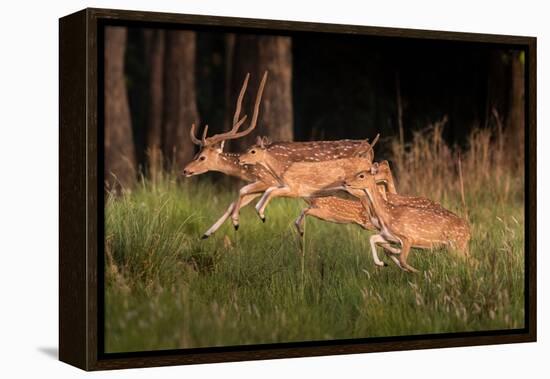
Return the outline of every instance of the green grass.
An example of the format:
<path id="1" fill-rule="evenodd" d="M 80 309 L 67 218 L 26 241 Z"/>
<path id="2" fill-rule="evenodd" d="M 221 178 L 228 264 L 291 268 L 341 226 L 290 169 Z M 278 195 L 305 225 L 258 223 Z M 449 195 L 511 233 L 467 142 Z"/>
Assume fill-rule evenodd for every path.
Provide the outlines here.
<path id="1" fill-rule="evenodd" d="M 154 184 L 144 182 L 130 193 L 120 197 L 109 197 L 106 202 L 106 232 L 105 339 L 107 352 L 135 351 L 331 339 L 339 339 L 520 328 L 524 326 L 524 226 L 522 189 L 500 191 L 490 188 L 465 196 L 473 232 L 471 250 L 474 260 L 467 262 L 443 250 L 430 251 L 412 250 L 408 262 L 422 271 L 417 274 L 404 273 L 388 260 L 389 267 L 379 268 L 374 265 L 368 244 L 369 233 L 353 225 L 337 225 L 308 218 L 304 256 L 292 222 L 305 204 L 299 199 L 275 199 L 267 209 L 267 222 L 263 224 L 250 206 L 242 210 L 240 230 L 235 232 L 229 221 L 208 240 L 199 240 L 202 233 L 221 215 L 236 193 L 235 187 L 201 181 L 190 181 L 180 184 L 167 180 Z M 461 213 L 461 198 L 454 193 L 439 199 L 451 210 Z"/>

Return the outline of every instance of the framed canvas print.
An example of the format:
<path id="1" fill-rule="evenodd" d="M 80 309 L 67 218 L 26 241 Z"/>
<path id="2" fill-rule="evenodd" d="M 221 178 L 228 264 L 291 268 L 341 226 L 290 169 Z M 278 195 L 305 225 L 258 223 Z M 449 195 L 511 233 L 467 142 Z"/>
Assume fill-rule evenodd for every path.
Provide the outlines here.
<path id="1" fill-rule="evenodd" d="M 536 38 L 96 9 L 87 9 L 60 19 L 60 360 L 87 370 L 92 370 L 536 341 L 536 187 L 535 183 L 536 111 Z"/>

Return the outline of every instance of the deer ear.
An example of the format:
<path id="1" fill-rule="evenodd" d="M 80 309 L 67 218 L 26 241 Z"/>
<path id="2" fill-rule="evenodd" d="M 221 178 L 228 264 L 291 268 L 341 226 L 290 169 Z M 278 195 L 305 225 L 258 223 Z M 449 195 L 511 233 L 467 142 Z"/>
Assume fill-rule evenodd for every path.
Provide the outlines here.
<path id="1" fill-rule="evenodd" d="M 370 169 L 372 175 L 376 175 L 378 173 L 379 169 L 379 164 L 376 162 L 374 162 L 371 167 L 371 171 Z"/>
<path id="2" fill-rule="evenodd" d="M 261 145 L 262 143 L 262 137 L 258 136 L 256 138 L 256 143 L 257 145 Z"/>
<path id="3" fill-rule="evenodd" d="M 262 149 L 264 149 L 266 144 L 266 137 L 258 137 L 259 139 L 259 147 Z"/>
<path id="4" fill-rule="evenodd" d="M 270 137 L 265 136 L 263 137 L 262 138 L 264 146 L 266 146 L 270 144 L 271 142 L 269 138 Z"/>

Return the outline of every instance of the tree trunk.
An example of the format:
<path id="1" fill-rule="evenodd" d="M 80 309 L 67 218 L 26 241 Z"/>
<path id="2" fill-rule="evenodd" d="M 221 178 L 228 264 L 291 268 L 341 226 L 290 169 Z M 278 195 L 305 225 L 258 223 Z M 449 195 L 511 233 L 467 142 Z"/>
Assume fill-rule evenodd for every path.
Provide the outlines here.
<path id="1" fill-rule="evenodd" d="M 148 29 L 144 31 L 145 35 L 145 45 L 147 61 L 149 72 L 149 111 L 147 123 L 146 150 L 148 165 L 148 173 L 151 180 L 156 181 L 163 168 L 162 161 L 162 153 L 161 149 L 162 143 L 163 90 L 164 57 L 165 49 L 165 32 L 161 30 Z"/>
<path id="2" fill-rule="evenodd" d="M 129 189 L 135 182 L 136 178 L 136 165 L 135 150 L 132 133 L 127 91 L 125 80 L 124 65 L 124 59 L 126 46 L 127 30 L 123 27 L 107 27 L 105 33 L 105 74 L 104 78 L 105 96 L 104 110 L 105 114 L 105 130 L 104 134 L 105 160 L 104 168 L 106 185 L 108 190 Z"/>
<path id="3" fill-rule="evenodd" d="M 508 146 L 513 146 L 517 148 L 517 152 L 522 158 L 524 155 L 524 143 L 525 111 L 524 90 L 525 86 L 524 77 L 524 65 L 521 59 L 521 52 L 515 51 L 510 54 L 511 60 L 511 77 L 510 94 L 509 111 L 507 119 L 507 132 Z"/>
<path id="4" fill-rule="evenodd" d="M 233 47 L 232 71 L 230 81 L 230 95 L 228 101 L 227 119 L 232 120 L 235 108 L 236 100 L 247 72 L 251 75 L 241 114 L 248 114 L 248 122 L 241 128 L 245 128 L 252 117 L 254 102 L 256 97 L 258 86 L 264 72 L 268 70 L 268 79 L 262 99 L 257 127 L 255 131 L 248 136 L 233 142 L 232 148 L 236 150 L 243 150 L 255 141 L 256 136 L 266 136 L 275 141 L 293 141 L 292 78 L 292 60 L 291 41 L 290 37 L 236 35 Z M 231 121 L 226 122 L 230 125 Z"/>
<path id="5" fill-rule="evenodd" d="M 184 31 L 166 31 L 164 71 L 164 78 L 163 82 L 164 88 L 162 132 L 162 148 L 165 161 L 168 160 L 169 168 L 177 170 L 182 167 L 191 160 L 194 154 L 194 146 L 189 137 L 189 131 L 192 123 L 198 123 L 199 119 L 196 101 L 195 84 L 195 59 L 196 37 L 194 32 Z"/>

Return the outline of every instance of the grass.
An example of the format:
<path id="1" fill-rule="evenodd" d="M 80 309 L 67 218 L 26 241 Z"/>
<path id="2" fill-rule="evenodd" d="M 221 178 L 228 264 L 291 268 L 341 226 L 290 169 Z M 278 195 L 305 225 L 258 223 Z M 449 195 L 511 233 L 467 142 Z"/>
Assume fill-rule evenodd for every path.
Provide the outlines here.
<path id="1" fill-rule="evenodd" d="M 105 339 L 107 352 L 135 351 L 333 339 L 339 339 L 520 328 L 524 326 L 524 233 L 523 176 L 505 168 L 516 164 L 514 160 L 499 160 L 494 136 L 473 139 L 474 143 L 492 144 L 486 152 L 471 144 L 461 155 L 465 196 L 462 204 L 455 158 L 459 152 L 442 144 L 435 151 L 433 140 L 440 132 L 436 126 L 406 146 L 392 145 L 399 190 L 404 193 L 423 193 L 461 215 L 467 211 L 473 232 L 471 247 L 472 261 L 464 261 L 443 250 L 427 251 L 413 250 L 408 261 L 422 272 L 415 274 L 404 273 L 389 261 L 389 267 L 379 268 L 373 264 L 368 244 L 369 233 L 354 225 L 337 225 L 308 218 L 304 252 L 292 223 L 305 203 L 296 199 L 276 199 L 266 211 L 267 221 L 264 225 L 250 206 L 242 210 L 240 231 L 235 232 L 229 222 L 206 241 L 199 237 L 223 212 L 236 193 L 235 188 L 201 180 L 178 181 L 167 176 L 154 182 L 145 180 L 136 188 L 122 196 L 106 198 Z M 440 158 L 437 154 L 449 155 L 444 163 L 422 163 L 429 152 L 433 161 Z"/>

